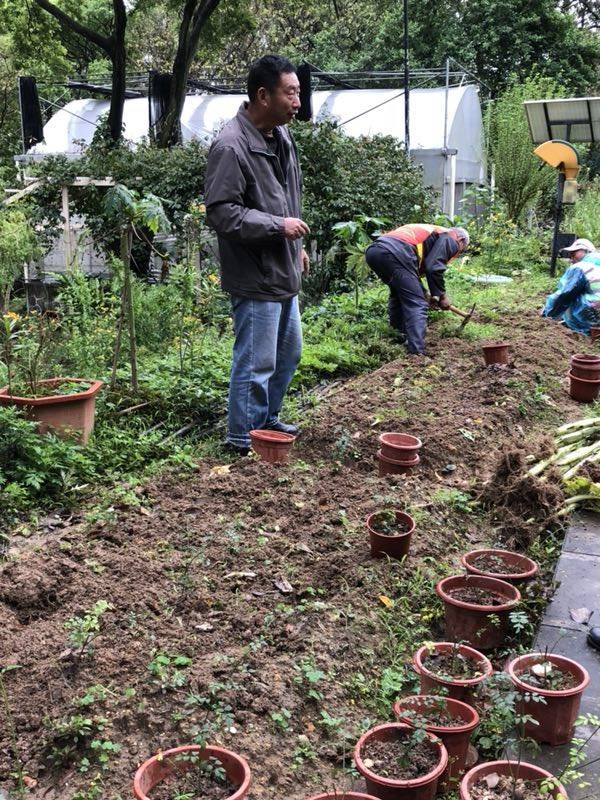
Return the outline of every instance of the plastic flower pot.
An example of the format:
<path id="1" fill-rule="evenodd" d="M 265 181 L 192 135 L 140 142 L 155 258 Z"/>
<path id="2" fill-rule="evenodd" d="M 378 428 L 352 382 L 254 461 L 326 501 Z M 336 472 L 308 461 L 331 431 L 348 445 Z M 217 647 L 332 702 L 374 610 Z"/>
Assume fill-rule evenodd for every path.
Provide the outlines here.
<path id="1" fill-rule="evenodd" d="M 355 792 L 333 792 L 329 793 L 324 793 L 313 796 L 308 800 L 377 800 L 377 798 L 371 795 Z"/>
<path id="2" fill-rule="evenodd" d="M 399 510 L 394 510 L 396 521 L 403 524 L 408 529 L 402 533 L 394 535 L 389 535 L 380 533 L 373 528 L 374 519 L 379 512 L 375 512 L 368 517 L 366 523 L 369 534 L 371 551 L 372 557 L 379 557 L 388 556 L 392 558 L 400 559 L 408 555 L 412 534 L 415 528 L 415 522 L 411 516 Z"/>
<path id="3" fill-rule="evenodd" d="M 596 380 L 600 379 L 600 355 L 576 354 L 571 357 L 571 373 L 573 376 L 587 380 Z"/>
<path id="4" fill-rule="evenodd" d="M 482 346 L 486 365 L 499 364 L 509 364 L 509 350 L 510 344 L 505 342 L 497 342 Z"/>
<path id="5" fill-rule="evenodd" d="M 538 571 L 538 566 L 536 562 L 524 555 L 511 551 L 496 549 L 479 549 L 468 552 L 461 557 L 461 562 L 468 573 L 472 574 L 495 578 L 515 584 L 523 583 L 532 579 Z M 477 568 L 474 563 L 480 556 L 493 556 L 501 560 L 505 566 L 494 572 Z"/>
<path id="6" fill-rule="evenodd" d="M 524 735 L 553 746 L 565 744 L 571 740 L 581 700 L 582 695 L 590 680 L 589 675 L 585 668 L 576 662 L 560 655 L 539 653 L 532 653 L 515 658 L 508 664 L 507 671 L 513 683 L 523 696 L 520 705 L 523 713 L 533 718 L 538 723 L 526 722 L 524 728 Z M 570 673 L 577 682 L 573 688 L 558 690 L 544 689 L 528 684 L 519 677 L 532 666 L 548 661 L 562 671 Z M 528 698 L 532 693 L 543 697 L 545 702 L 535 701 Z"/>
<path id="7" fill-rule="evenodd" d="M 597 399 L 600 391 L 600 379 L 590 380 L 576 377 L 571 370 L 569 373 L 570 384 L 569 393 L 571 398 L 579 402 L 588 403 L 592 402 Z"/>
<path id="8" fill-rule="evenodd" d="M 389 474 L 405 474 L 411 471 L 411 469 L 420 463 L 420 458 L 418 453 L 412 462 L 400 462 L 384 457 L 381 450 L 377 454 L 379 473 L 379 478 Z"/>
<path id="9" fill-rule="evenodd" d="M 55 378 L 39 381 L 39 385 L 54 386 L 67 382 L 87 384 L 88 388 L 78 392 L 37 397 L 18 396 L 9 394 L 8 386 L 0 388 L 0 405 L 15 405 L 23 408 L 28 418 L 38 422 L 38 433 L 46 433 L 51 431 L 63 436 L 77 434 L 76 438 L 82 444 L 86 444 L 93 429 L 95 418 L 95 398 L 104 382 L 97 380 L 88 380 L 81 378 Z"/>
<path id="10" fill-rule="evenodd" d="M 590 333 L 591 341 L 594 342 L 599 339 L 600 339 L 600 327 L 590 327 Z"/>
<path id="11" fill-rule="evenodd" d="M 494 773 L 500 776 L 509 776 L 526 780 L 541 782 L 553 777 L 552 774 L 540 767 L 524 762 L 502 760 L 483 763 L 474 767 L 465 774 L 460 786 L 460 800 L 472 800 L 471 789 L 479 780 Z M 556 800 L 560 797 L 568 800 L 568 796 L 563 786 L 558 784 L 547 797 Z"/>
<path id="12" fill-rule="evenodd" d="M 276 431 L 264 430 L 252 430 L 249 435 L 251 440 L 252 448 L 260 458 L 270 463 L 288 462 L 291 449 L 296 437 L 292 435 Z"/>
<path id="13" fill-rule="evenodd" d="M 436 584 L 435 590 L 445 605 L 445 626 L 446 636 L 453 641 L 463 641 L 474 647 L 486 650 L 497 648 L 504 644 L 509 632 L 509 615 L 522 598 L 519 590 L 511 584 L 495 578 L 473 575 L 445 577 Z M 498 604 L 471 602 L 453 597 L 449 592 L 468 588 L 484 590 L 492 593 L 499 598 Z"/>
<path id="14" fill-rule="evenodd" d="M 387 432 L 380 435 L 379 440 L 381 447 L 380 451 L 384 458 L 395 462 L 409 464 L 415 463 L 415 457 L 418 457 L 418 451 L 422 446 L 422 441 L 417 437 L 408 434 Z"/>
<path id="15" fill-rule="evenodd" d="M 355 747 L 354 758 L 357 769 L 365 779 L 368 793 L 374 795 L 381 800 L 432 800 L 435 796 L 439 779 L 446 769 L 448 758 L 446 749 L 442 742 L 428 734 L 430 740 L 438 751 L 439 759 L 435 768 L 430 772 L 418 778 L 404 780 L 387 778 L 378 775 L 365 765 L 363 758 L 363 751 L 367 743 L 372 739 L 380 741 L 392 741 L 405 731 L 411 732 L 410 726 L 402 723 L 386 723 L 372 728 L 360 737 Z"/>
<path id="16" fill-rule="evenodd" d="M 479 723 L 479 715 L 475 709 L 465 703 L 452 698 L 428 695 L 416 695 L 397 700 L 393 707 L 394 715 L 399 721 L 414 726 L 410 716 L 406 716 L 406 712 L 412 712 L 425 720 L 433 707 L 440 703 L 445 713 L 462 721 L 462 725 L 452 726 L 437 724 L 424 724 L 425 730 L 441 739 L 448 753 L 448 764 L 438 783 L 438 791 L 448 791 L 457 788 L 460 779 L 465 770 L 468 749 L 471 735 Z"/>
<path id="17" fill-rule="evenodd" d="M 422 694 L 436 693 L 441 690 L 445 692 L 447 697 L 466 702 L 472 701 L 479 685 L 493 673 L 493 666 L 487 657 L 475 649 L 463 644 L 457 645 L 450 642 L 436 642 L 427 646 L 423 646 L 413 655 L 413 666 L 420 678 L 420 689 Z M 464 658 L 473 663 L 473 672 L 481 673 L 471 678 L 449 678 L 441 677 L 426 667 L 423 662 L 425 658 L 432 650 L 442 653 L 456 650 Z"/>
<path id="18" fill-rule="evenodd" d="M 197 752 L 199 759 L 204 760 L 212 757 L 219 761 L 225 771 L 230 782 L 237 787 L 233 794 L 222 800 L 242 800 L 246 797 L 250 783 L 251 775 L 249 767 L 245 759 L 232 751 L 216 746 L 207 746 L 203 748 L 197 745 L 186 745 L 164 751 L 152 757 L 143 763 L 136 771 L 133 783 L 133 792 L 136 800 L 152 800 L 149 794 L 158 785 L 175 773 L 182 774 L 196 766 L 188 760 L 182 760 L 182 756 L 188 756 Z"/>

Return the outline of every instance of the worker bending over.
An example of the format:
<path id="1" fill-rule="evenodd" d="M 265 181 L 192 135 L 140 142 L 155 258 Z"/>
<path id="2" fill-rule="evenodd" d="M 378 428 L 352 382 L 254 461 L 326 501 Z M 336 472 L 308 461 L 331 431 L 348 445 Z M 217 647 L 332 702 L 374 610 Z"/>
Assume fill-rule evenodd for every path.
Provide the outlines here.
<path id="1" fill-rule="evenodd" d="M 407 224 L 385 233 L 366 249 L 365 257 L 368 265 L 389 288 L 390 292 L 388 308 L 390 326 L 399 331 L 409 353 L 420 354 L 424 353 L 424 343 L 427 320 L 427 311 L 429 307 L 445 310 L 450 309 L 450 302 L 445 291 L 444 273 L 450 260 L 463 252 L 469 244 L 469 233 L 461 227 L 445 228 L 440 226 L 423 224 Z M 429 291 L 426 291 L 421 281 L 422 276 L 426 279 Z"/>

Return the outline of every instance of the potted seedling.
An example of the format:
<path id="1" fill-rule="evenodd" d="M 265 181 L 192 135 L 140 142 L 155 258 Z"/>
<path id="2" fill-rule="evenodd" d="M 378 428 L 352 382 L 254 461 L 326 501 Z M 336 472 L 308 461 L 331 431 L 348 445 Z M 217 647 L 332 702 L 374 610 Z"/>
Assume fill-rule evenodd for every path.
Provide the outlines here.
<path id="1" fill-rule="evenodd" d="M 380 510 L 370 515 L 366 522 L 370 540 L 371 554 L 374 558 L 386 555 L 392 558 L 400 559 L 408 555 L 412 534 L 415 528 L 415 522 L 411 516 L 404 512 L 397 510 Z"/>
<path id="2" fill-rule="evenodd" d="M 472 575 L 447 577 L 437 583 L 435 589 L 445 606 L 445 627 L 448 638 L 452 640 L 463 640 L 473 646 L 484 650 L 496 648 L 503 645 L 509 633 L 510 620 L 509 616 L 521 599 L 521 593 L 511 584 L 494 578 Z"/>
<path id="3" fill-rule="evenodd" d="M 220 800 L 243 800 L 247 795 L 251 777 L 248 765 L 244 758 L 233 752 L 221 747 L 200 744 L 182 746 L 161 752 L 144 762 L 134 774 L 133 791 L 136 800 L 153 800 L 157 796 L 154 790 L 167 790 L 165 797 L 189 796 L 194 798 L 215 797 L 215 786 Z"/>
<path id="4" fill-rule="evenodd" d="M 496 549 L 479 549 L 468 552 L 461 557 L 461 562 L 469 574 L 495 578 L 515 584 L 520 584 L 532 579 L 538 571 L 538 567 L 535 561 L 522 554 L 506 550 Z"/>
<path id="5" fill-rule="evenodd" d="M 381 800 L 433 800 L 436 793 L 438 782 L 447 767 L 448 755 L 442 742 L 420 726 L 414 728 L 402 723 L 386 723 L 372 728 L 362 735 L 355 748 L 354 758 L 357 769 L 365 779 L 368 793 L 376 795 Z"/>
<path id="6" fill-rule="evenodd" d="M 444 693 L 447 697 L 466 702 L 472 701 L 478 688 L 486 678 L 493 674 L 492 663 L 480 652 L 462 643 L 442 642 L 427 642 L 413 655 L 413 666 L 420 678 L 420 689 L 422 694 L 435 694 Z"/>
<path id="7" fill-rule="evenodd" d="M 451 698 L 432 695 L 414 695 L 397 700 L 393 708 L 396 719 L 413 727 L 421 726 L 426 731 L 440 738 L 448 753 L 448 765 L 438 782 L 438 791 L 446 791 L 456 788 L 465 768 L 469 743 L 472 734 L 479 722 L 479 715 L 475 709 L 466 703 Z"/>
<path id="8" fill-rule="evenodd" d="M 544 653 L 530 653 L 513 659 L 506 667 L 510 678 L 521 694 L 520 711 L 529 717 L 524 726 L 524 734 L 536 740 L 556 746 L 567 743 L 571 739 L 583 692 L 591 679 L 586 669 L 575 661 L 560 655 Z"/>

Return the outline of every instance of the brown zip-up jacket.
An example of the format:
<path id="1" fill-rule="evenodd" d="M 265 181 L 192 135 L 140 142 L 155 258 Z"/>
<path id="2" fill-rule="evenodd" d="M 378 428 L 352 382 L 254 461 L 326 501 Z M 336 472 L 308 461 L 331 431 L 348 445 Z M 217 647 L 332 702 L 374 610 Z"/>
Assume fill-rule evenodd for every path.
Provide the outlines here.
<path id="1" fill-rule="evenodd" d="M 208 225 L 218 234 L 222 289 L 231 294 L 261 300 L 277 301 L 289 299 L 299 293 L 301 282 L 301 240 L 289 241 L 283 235 L 284 217 L 301 217 L 301 175 L 295 146 L 286 126 L 277 127 L 274 131 L 280 142 L 281 160 L 269 149 L 263 136 L 249 119 L 244 102 L 235 117 L 227 123 L 212 143 L 208 156 L 205 184 L 205 199 Z"/>

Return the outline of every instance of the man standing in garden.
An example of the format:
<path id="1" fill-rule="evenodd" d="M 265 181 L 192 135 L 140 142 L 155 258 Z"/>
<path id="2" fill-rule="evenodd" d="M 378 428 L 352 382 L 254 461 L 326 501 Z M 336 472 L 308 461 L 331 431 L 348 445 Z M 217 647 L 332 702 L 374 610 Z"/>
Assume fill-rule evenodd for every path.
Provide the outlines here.
<path id="1" fill-rule="evenodd" d="M 407 224 L 382 235 L 367 248 L 365 255 L 368 265 L 389 287 L 390 293 L 388 309 L 390 325 L 400 333 L 409 353 L 421 355 L 424 351 L 428 307 L 447 311 L 451 305 L 445 291 L 444 273 L 450 260 L 463 252 L 469 244 L 469 234 L 464 228 L 456 227 L 448 229 L 440 226 L 423 224 Z M 422 276 L 427 280 L 429 293 L 425 290 L 421 281 Z"/>
<path id="2" fill-rule="evenodd" d="M 218 234 L 222 289 L 231 295 L 235 335 L 229 393 L 227 443 L 244 455 L 250 447 L 249 430 L 262 428 L 295 434 L 298 428 L 278 420 L 281 405 L 300 358 L 302 339 L 298 300 L 302 276 L 308 273 L 308 256 L 302 246 L 302 237 L 310 231 L 301 217 L 301 176 L 296 149 L 287 128 L 300 107 L 298 78 L 291 62 L 277 55 L 266 55 L 252 64 L 248 76 L 248 102 L 243 103 L 237 114 L 215 138 L 208 155 L 205 186 L 207 222 Z"/>

